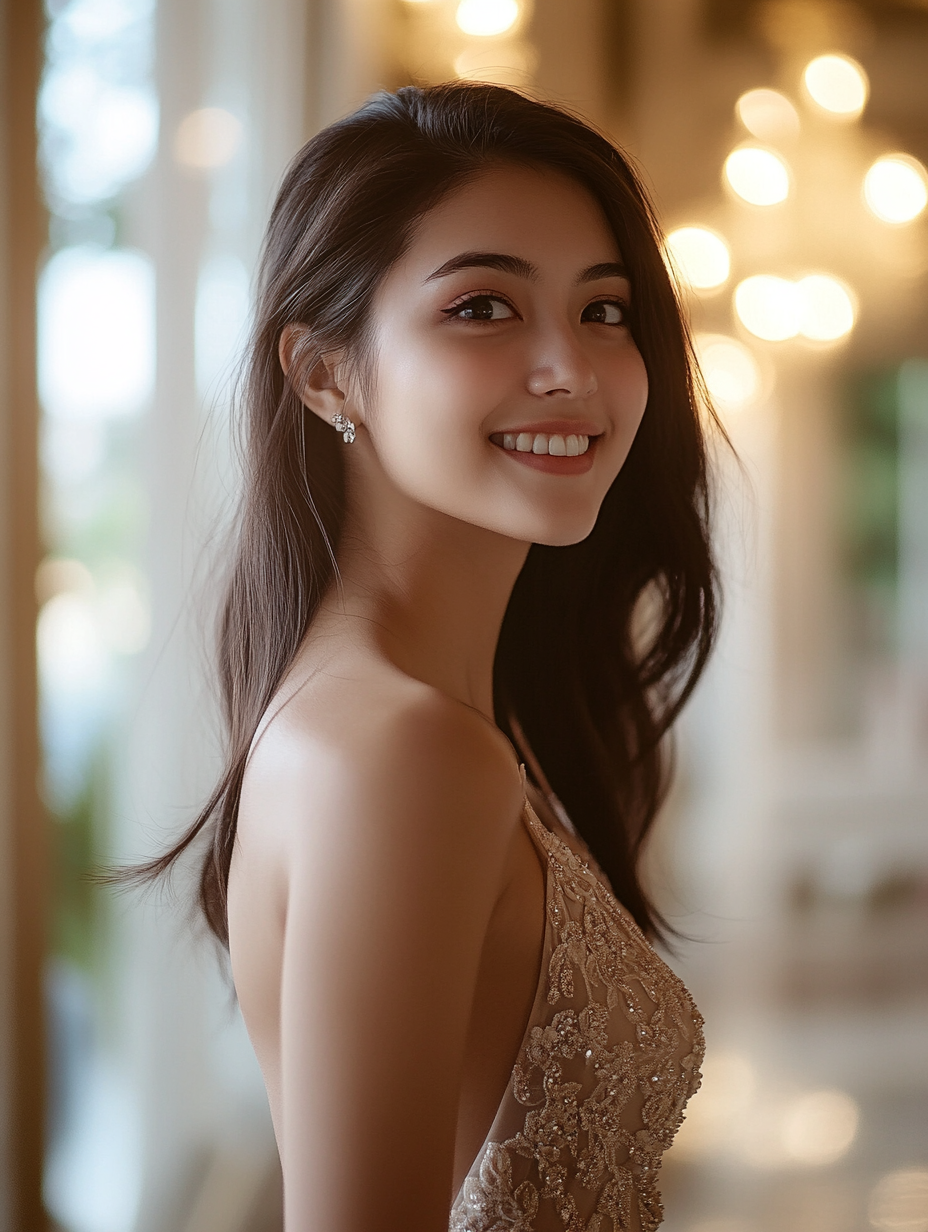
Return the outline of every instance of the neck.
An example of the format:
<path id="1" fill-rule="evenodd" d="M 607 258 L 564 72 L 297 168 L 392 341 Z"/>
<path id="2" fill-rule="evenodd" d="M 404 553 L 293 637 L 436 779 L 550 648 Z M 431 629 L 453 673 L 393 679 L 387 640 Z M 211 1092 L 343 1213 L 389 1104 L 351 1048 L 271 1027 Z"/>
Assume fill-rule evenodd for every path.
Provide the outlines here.
<path id="1" fill-rule="evenodd" d="M 377 501 L 377 507 L 351 507 L 339 548 L 341 586 L 334 589 L 325 614 L 348 619 L 399 670 L 476 709 L 493 722 L 493 665 L 500 629 L 515 580 L 524 563 L 529 545 L 419 505 L 394 490 L 390 499 Z"/>

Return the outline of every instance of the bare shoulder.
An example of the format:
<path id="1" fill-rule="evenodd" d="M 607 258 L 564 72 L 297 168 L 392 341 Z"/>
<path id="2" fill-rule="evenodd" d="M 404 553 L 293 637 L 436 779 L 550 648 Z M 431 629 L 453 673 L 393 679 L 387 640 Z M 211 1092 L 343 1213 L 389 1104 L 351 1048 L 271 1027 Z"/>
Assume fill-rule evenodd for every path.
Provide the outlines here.
<path id="1" fill-rule="evenodd" d="M 285 861 L 319 852 L 319 845 L 350 859 L 353 847 L 386 848 L 392 843 L 417 844 L 425 857 L 433 842 L 448 844 L 453 830 L 459 842 L 477 844 L 491 859 L 502 841 L 508 841 L 521 809 L 522 785 L 512 748 L 502 733 L 477 712 L 430 687 L 394 673 L 374 672 L 357 677 L 318 681 L 296 690 L 272 711 L 253 749 L 243 786 L 240 822 L 242 840 L 272 847 L 277 858 Z"/>
<path id="2" fill-rule="evenodd" d="M 446 1227 L 465 1048 L 485 939 L 501 893 L 521 811 L 522 779 L 508 741 L 483 717 L 431 688 L 377 667 L 316 677 L 278 706 L 254 747 L 244 781 L 230 911 L 233 963 L 243 1011 L 269 1077 L 288 1198 L 288 1220 L 301 1227 Z"/>

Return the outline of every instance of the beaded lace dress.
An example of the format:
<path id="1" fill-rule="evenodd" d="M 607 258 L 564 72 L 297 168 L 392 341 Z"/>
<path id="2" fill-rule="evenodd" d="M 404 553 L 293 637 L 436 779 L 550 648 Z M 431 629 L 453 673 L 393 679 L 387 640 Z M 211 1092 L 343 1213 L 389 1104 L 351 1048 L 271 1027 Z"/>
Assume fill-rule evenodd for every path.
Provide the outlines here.
<path id="1" fill-rule="evenodd" d="M 541 822 L 526 798 L 522 816 L 546 869 L 546 920 L 541 969 L 535 999 L 513 1072 L 490 1131 L 452 1206 L 449 1232 L 651 1232 L 662 1222 L 663 1209 L 657 1184 L 661 1158 L 682 1122 L 686 1102 L 699 1085 L 704 1046 L 701 1017 L 687 989 L 650 946 L 643 933 L 594 868 Z"/>

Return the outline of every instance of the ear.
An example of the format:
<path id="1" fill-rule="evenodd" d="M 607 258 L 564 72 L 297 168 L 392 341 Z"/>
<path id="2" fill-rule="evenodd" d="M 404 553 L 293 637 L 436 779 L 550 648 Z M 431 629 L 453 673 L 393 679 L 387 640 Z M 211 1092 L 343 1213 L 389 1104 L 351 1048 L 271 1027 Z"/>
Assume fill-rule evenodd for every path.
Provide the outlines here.
<path id="1" fill-rule="evenodd" d="M 284 327 L 280 339 L 278 350 L 281 365 L 286 375 L 294 367 L 294 385 L 303 404 L 330 426 L 335 416 L 344 413 L 347 397 L 342 382 L 344 356 L 339 351 L 323 355 L 310 371 L 301 374 L 299 370 L 300 352 L 306 340 L 306 328 L 292 324 Z"/>

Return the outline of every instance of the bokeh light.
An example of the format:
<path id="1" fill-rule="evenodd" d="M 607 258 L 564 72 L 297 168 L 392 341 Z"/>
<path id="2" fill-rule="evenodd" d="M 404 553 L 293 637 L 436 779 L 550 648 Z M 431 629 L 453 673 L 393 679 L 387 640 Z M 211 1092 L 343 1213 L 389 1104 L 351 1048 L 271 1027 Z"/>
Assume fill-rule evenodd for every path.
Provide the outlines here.
<path id="1" fill-rule="evenodd" d="M 869 1212 L 871 1224 L 882 1232 L 928 1232 L 928 1170 L 921 1168 L 900 1168 L 881 1177 L 870 1196 Z"/>
<path id="2" fill-rule="evenodd" d="M 241 260 L 229 253 L 209 258 L 201 268 L 197 284 L 194 322 L 195 368 L 198 391 L 204 399 L 219 395 L 224 381 L 231 379 L 240 349 L 243 344 L 249 310 L 249 274 Z"/>
<path id="3" fill-rule="evenodd" d="M 157 145 L 158 129 L 158 104 L 151 90 L 119 88 L 108 83 L 88 68 L 82 66 L 50 74 L 43 85 L 38 101 L 38 117 L 44 145 L 56 140 L 61 148 L 54 160 L 50 160 L 50 188 L 63 199 L 84 204 L 114 196 L 126 183 L 142 174 L 150 163 Z"/>
<path id="4" fill-rule="evenodd" d="M 724 167 L 725 177 L 733 190 L 744 200 L 755 205 L 768 206 L 782 202 L 788 196 L 790 179 L 788 169 L 782 159 L 770 150 L 747 146 L 734 150 L 727 158 Z"/>
<path id="5" fill-rule="evenodd" d="M 103 640 L 108 649 L 117 654 L 126 655 L 136 654 L 145 648 L 149 641 L 151 630 L 151 620 L 144 582 L 139 572 L 130 568 L 123 568 L 101 586 L 97 604 L 96 615 Z"/>
<path id="6" fill-rule="evenodd" d="M 46 601 L 40 612 L 37 627 L 37 649 L 40 678 L 60 692 L 75 694 L 94 692 L 103 684 L 108 664 L 92 599 L 76 592 L 63 592 Z"/>
<path id="7" fill-rule="evenodd" d="M 856 315 L 854 301 L 848 288 L 833 276 L 821 274 L 811 274 L 799 280 L 796 286 L 799 303 L 799 332 L 808 339 L 819 341 L 832 341 L 847 335 L 854 326 Z"/>
<path id="8" fill-rule="evenodd" d="M 38 366 L 40 393 L 46 414 L 55 419 L 93 421 L 134 414 L 143 409 L 153 389 L 155 362 L 154 272 L 150 261 L 140 254 L 123 250 L 104 251 L 89 244 L 60 250 L 48 262 L 40 278 L 38 301 Z"/>
<path id="9" fill-rule="evenodd" d="M 696 226 L 675 228 L 667 237 L 667 248 L 677 272 L 685 283 L 696 289 L 710 289 L 722 286 L 728 278 L 730 271 L 730 255 L 728 247 L 722 237 L 707 228 Z"/>
<path id="10" fill-rule="evenodd" d="M 36 597 L 40 607 L 61 593 L 74 593 L 86 596 L 93 594 L 95 585 L 92 574 L 84 562 L 74 559 L 51 556 L 43 559 L 36 571 L 35 585 Z"/>
<path id="11" fill-rule="evenodd" d="M 903 154 L 895 154 L 879 158 L 868 170 L 864 182 L 864 198 L 871 211 L 883 221 L 896 224 L 908 223 L 921 214 L 928 202 L 928 173 L 923 165 L 915 159 Z"/>
<path id="12" fill-rule="evenodd" d="M 761 140 L 770 141 L 796 137 L 800 130 L 799 116 L 792 102 L 780 92 L 765 88 L 749 90 L 739 98 L 736 104 L 736 112 L 742 124 L 755 137 Z"/>
<path id="13" fill-rule="evenodd" d="M 210 169 L 222 166 L 230 161 L 240 146 L 243 134 L 242 123 L 227 110 L 216 107 L 209 107 L 190 112 L 181 122 L 175 135 L 174 150 L 177 161 L 183 165 L 199 169 Z"/>
<path id="14" fill-rule="evenodd" d="M 861 65 L 849 57 L 837 54 L 827 54 L 813 59 L 806 67 L 803 74 L 803 82 L 810 97 L 820 108 L 837 117 L 845 119 L 854 119 L 862 113 L 868 97 L 869 87 L 867 76 Z"/>
<path id="15" fill-rule="evenodd" d="M 869 1203 L 869 1218 L 872 1225 L 881 1232 L 928 1232 L 928 1169 L 901 1169 L 883 1176 L 872 1191 Z"/>
<path id="16" fill-rule="evenodd" d="M 743 280 L 737 287 L 734 294 L 734 304 L 736 313 L 743 326 L 756 336 L 767 341 L 781 341 L 797 336 L 800 326 L 800 303 L 795 284 L 789 280 L 771 275 L 756 275 Z"/>
<path id="17" fill-rule="evenodd" d="M 751 1104 L 757 1085 L 757 1075 L 749 1059 L 737 1051 L 708 1051 L 702 1067 L 702 1081 L 698 1095 L 688 1104 L 684 1121 L 674 1141 L 672 1150 L 675 1157 L 687 1159 L 710 1155 L 726 1145 L 733 1128 Z M 698 359 L 710 395 L 720 408 L 724 409 L 719 393 L 710 386 L 710 374 L 722 374 L 719 382 L 730 380 L 730 354 L 722 348 L 739 344 L 724 335 L 697 335 L 694 340 Z"/>
<path id="18" fill-rule="evenodd" d="M 839 280 L 828 274 L 810 274 L 795 282 L 772 275 L 756 275 L 742 281 L 735 290 L 734 305 L 739 320 L 753 335 L 768 341 L 783 341 L 800 334 L 811 340 L 823 342 L 836 340 L 847 335 L 854 326 L 856 318 L 855 298 L 849 288 Z"/>
<path id="19" fill-rule="evenodd" d="M 502 34 L 511 29 L 518 19 L 520 10 L 518 0 L 461 0 L 456 13 L 457 24 L 464 33 L 477 36 L 494 36 Z"/>
<path id="20" fill-rule="evenodd" d="M 785 1151 L 792 1160 L 812 1166 L 820 1166 L 834 1162 L 846 1154 L 855 1138 L 859 1122 L 859 1110 L 854 1100 L 841 1090 L 820 1090 L 801 1095 L 791 1102 L 784 1113 L 781 1132 Z"/>
<path id="21" fill-rule="evenodd" d="M 697 356 L 706 387 L 714 405 L 721 411 L 740 411 L 756 400 L 761 390 L 761 374 L 754 356 L 745 345 L 725 335 L 706 334 L 696 336 L 695 343 Z M 753 1077 L 748 1063 L 736 1057 L 735 1061 L 719 1072 L 713 1093 L 706 1102 L 722 1105 L 730 1112 L 732 1101 L 738 1104 L 744 1092 L 750 1093 L 753 1083 Z"/>

